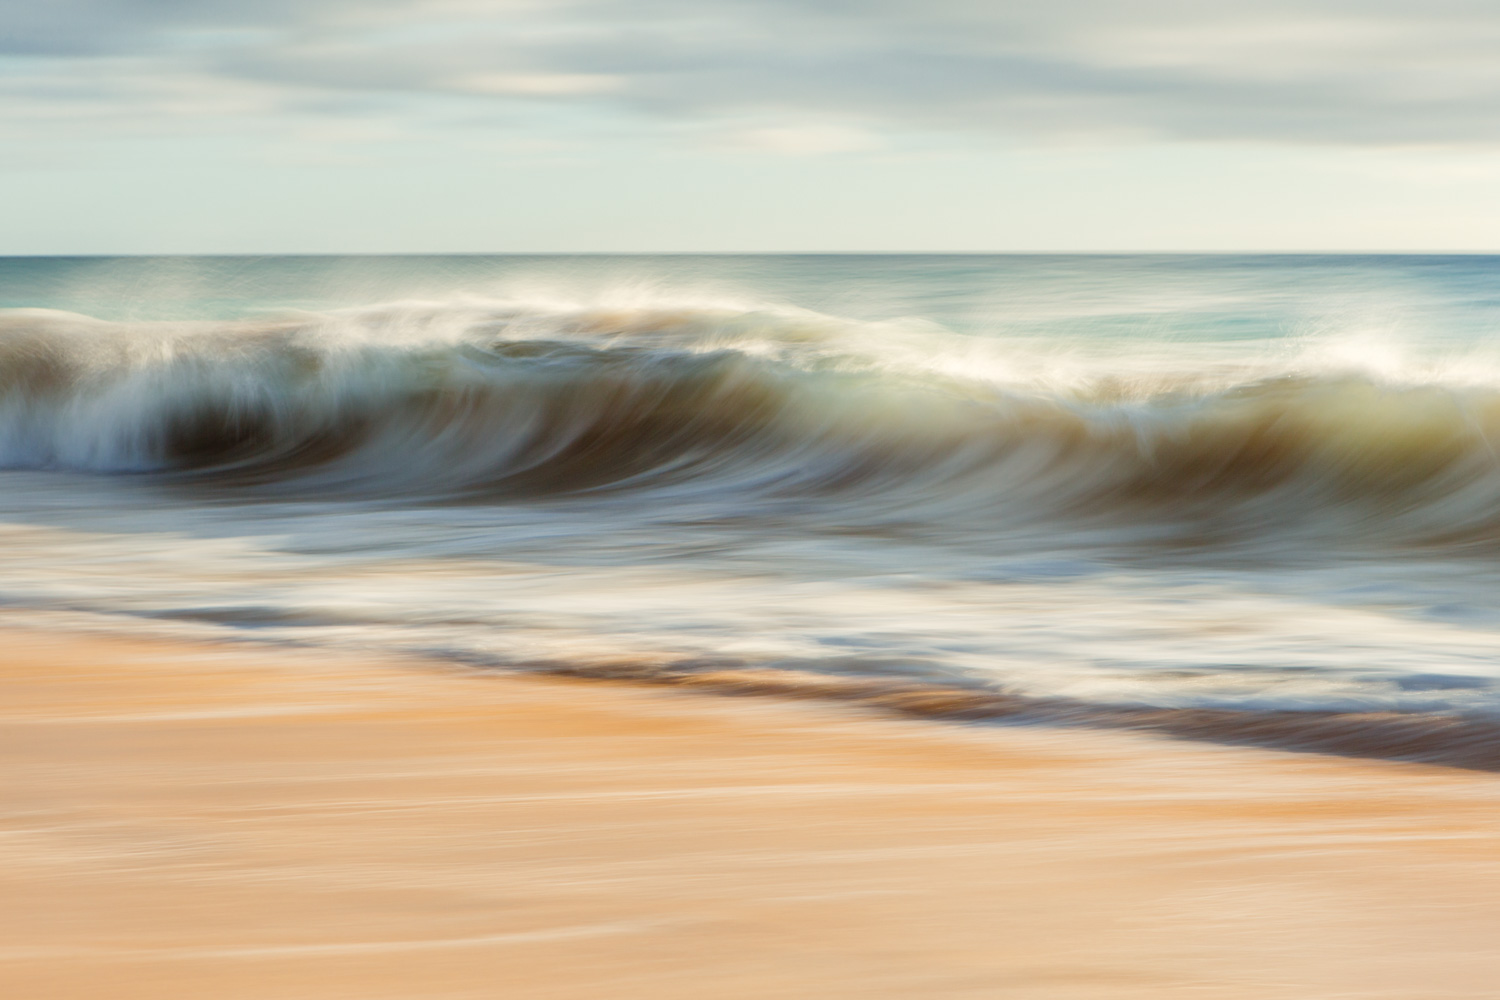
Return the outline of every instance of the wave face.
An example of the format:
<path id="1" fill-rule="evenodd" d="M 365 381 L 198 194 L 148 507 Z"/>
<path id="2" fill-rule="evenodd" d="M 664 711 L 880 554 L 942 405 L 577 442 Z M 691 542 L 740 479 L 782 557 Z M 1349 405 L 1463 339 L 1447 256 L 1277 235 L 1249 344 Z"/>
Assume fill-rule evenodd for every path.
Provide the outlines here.
<path id="1" fill-rule="evenodd" d="M 0 260 L 0 620 L 408 653 L 485 667 L 615 677 L 725 691 L 844 698 L 922 716 L 1141 729 L 1183 737 L 1500 768 L 1500 347 L 1500 258 L 697 258 L 649 259 L 388 258 L 135 261 Z"/>
<path id="2" fill-rule="evenodd" d="M 422 498 L 517 500 L 548 495 L 663 490 L 703 497 L 837 498 L 846 519 L 1025 524 L 1058 519 L 1170 526 L 1171 536 L 1200 545 L 1257 535 L 1489 550 L 1500 537 L 1500 386 L 1477 380 L 1471 367 L 1392 376 L 1305 348 L 1291 357 L 1160 349 L 1151 360 L 1049 355 L 1035 345 L 860 323 L 804 312 L 715 308 L 547 309 L 515 303 L 399 305 L 257 322 L 117 324 L 46 311 L 14 311 L 0 318 L 0 463 L 9 468 L 169 475 L 188 482 Z"/>

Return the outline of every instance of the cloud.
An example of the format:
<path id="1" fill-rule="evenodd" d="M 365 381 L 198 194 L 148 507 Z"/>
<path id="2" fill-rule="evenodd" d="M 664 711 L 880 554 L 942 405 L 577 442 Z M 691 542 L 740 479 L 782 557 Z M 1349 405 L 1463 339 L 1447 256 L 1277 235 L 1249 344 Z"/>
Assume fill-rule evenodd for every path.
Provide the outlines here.
<path id="1" fill-rule="evenodd" d="M 820 124 L 811 122 L 729 130 L 715 145 L 728 149 L 740 149 L 794 155 L 858 152 L 878 148 L 881 144 L 876 136 L 867 131 L 843 124 Z"/>
<path id="2" fill-rule="evenodd" d="M 471 74 L 453 80 L 447 85 L 455 91 L 482 94 L 534 97 L 561 97 L 603 93 L 620 89 L 626 84 L 624 78 L 616 75 L 591 73 L 490 73 Z"/>
<path id="3" fill-rule="evenodd" d="M 657 122 L 675 135 L 683 125 L 737 137 L 742 145 L 814 153 L 878 146 L 871 134 L 979 134 L 1014 141 L 1140 138 L 1334 144 L 1494 144 L 1500 141 L 1500 7 L 1489 0 L 1302 0 L 1298 2 L 1058 0 L 1048 3 L 978 0 L 260 0 L 51 0 L 0 9 L 0 119 L 13 128 L 66 128 L 81 117 L 109 120 L 111 127 L 196 130 L 236 117 L 434 115 L 445 100 L 454 118 L 490 106 L 579 104 L 647 129 Z"/>

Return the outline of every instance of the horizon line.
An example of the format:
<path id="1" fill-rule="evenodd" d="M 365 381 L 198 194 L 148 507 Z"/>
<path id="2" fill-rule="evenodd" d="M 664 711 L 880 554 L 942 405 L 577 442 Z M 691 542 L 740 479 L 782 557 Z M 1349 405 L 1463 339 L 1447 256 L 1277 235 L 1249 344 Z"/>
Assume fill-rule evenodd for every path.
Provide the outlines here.
<path id="1" fill-rule="evenodd" d="M 439 250 L 389 251 L 336 251 L 68 252 L 20 253 L 0 252 L 0 260 L 45 259 L 340 257 L 755 257 L 852 257 L 857 256 L 926 257 L 1034 257 L 1057 256 L 1131 257 L 1244 256 L 1315 257 L 1500 257 L 1500 248 L 1482 250 L 1401 250 L 1397 249 L 1359 250 L 1276 250 L 1253 249 L 1237 250 L 786 250 L 544 250 L 447 251 Z"/>

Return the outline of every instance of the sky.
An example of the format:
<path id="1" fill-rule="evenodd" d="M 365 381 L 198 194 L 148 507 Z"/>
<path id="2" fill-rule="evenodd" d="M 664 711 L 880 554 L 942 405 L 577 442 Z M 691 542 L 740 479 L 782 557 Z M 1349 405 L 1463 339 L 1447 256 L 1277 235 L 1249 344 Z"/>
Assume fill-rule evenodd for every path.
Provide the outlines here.
<path id="1" fill-rule="evenodd" d="M 0 254 L 127 253 L 801 251 L 1500 251 L 1500 3 L 1470 0 L 1046 0 L 0 0 Z"/>

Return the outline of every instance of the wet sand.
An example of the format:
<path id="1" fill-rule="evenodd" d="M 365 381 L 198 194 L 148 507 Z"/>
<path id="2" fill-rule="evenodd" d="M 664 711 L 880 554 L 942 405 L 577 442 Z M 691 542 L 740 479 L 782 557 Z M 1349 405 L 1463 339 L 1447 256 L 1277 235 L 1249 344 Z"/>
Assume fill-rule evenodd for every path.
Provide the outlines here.
<path id="1" fill-rule="evenodd" d="M 336 659 L 320 653 L 178 645 L 12 631 L 1 633 L 0 996 L 34 998 L 652 998 L 1256 998 L 1494 998 L 1500 990 L 1500 775 L 1214 746 L 1125 734 L 943 724 L 890 718 L 867 709 L 767 698 L 734 698 L 605 682 L 486 675 L 427 665 Z"/>

